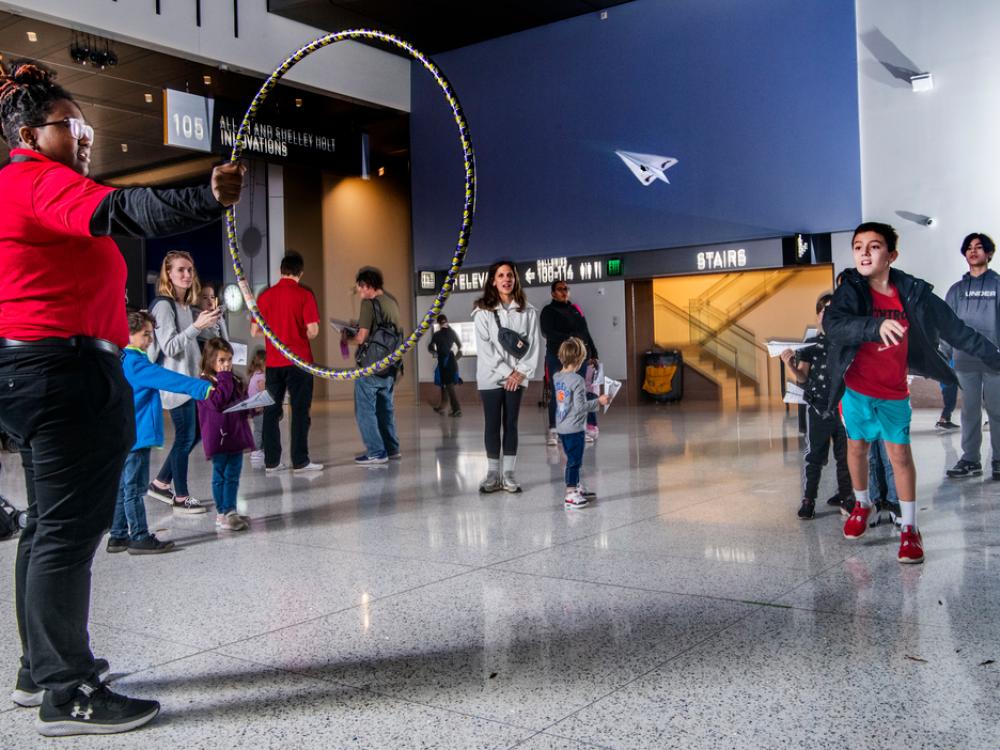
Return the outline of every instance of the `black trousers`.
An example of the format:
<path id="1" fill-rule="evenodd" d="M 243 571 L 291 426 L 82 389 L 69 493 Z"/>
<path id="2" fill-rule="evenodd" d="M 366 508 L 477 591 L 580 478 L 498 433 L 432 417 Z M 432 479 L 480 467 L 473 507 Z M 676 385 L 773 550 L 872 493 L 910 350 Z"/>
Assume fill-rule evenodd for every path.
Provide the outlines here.
<path id="1" fill-rule="evenodd" d="M 102 537 L 111 525 L 123 463 L 136 438 L 132 393 L 117 356 L 103 352 L 39 346 L 0 350 L 0 425 L 20 446 L 27 487 L 28 517 L 18 543 L 15 574 L 16 611 L 22 648 L 21 666 L 36 684 L 50 691 L 56 704 L 68 701 L 79 683 L 95 676 L 88 631 L 92 560 Z"/>
<path id="2" fill-rule="evenodd" d="M 291 410 L 290 436 L 291 440 L 290 453 L 293 468 L 300 468 L 310 463 L 308 444 L 308 435 L 311 422 L 310 411 L 313 394 L 313 376 L 295 366 L 267 367 L 265 374 L 266 389 L 275 402 L 272 406 L 266 407 L 263 416 L 262 437 L 266 468 L 279 465 L 282 451 L 280 439 L 279 420 L 282 414 L 286 389 L 290 396 Z"/>
<path id="3" fill-rule="evenodd" d="M 441 398 L 440 403 L 438 408 L 443 410 L 445 406 L 446 402 L 450 403 L 450 408 L 452 413 L 460 411 L 461 407 L 457 397 L 454 383 L 450 383 L 440 387 Z"/>
<path id="4" fill-rule="evenodd" d="M 485 420 L 485 445 L 488 459 L 498 459 L 501 455 L 501 441 L 503 456 L 516 456 L 518 447 L 518 430 L 517 426 L 519 411 L 524 389 L 520 387 L 514 391 L 508 391 L 502 388 L 479 391 L 483 404 Z"/>
<path id="5" fill-rule="evenodd" d="M 853 491 L 847 461 L 847 437 L 845 428 L 838 414 L 830 418 L 824 418 L 810 406 L 806 408 L 806 444 L 802 474 L 803 480 L 803 497 L 816 500 L 822 469 L 828 463 L 829 448 L 832 441 L 837 475 L 838 494 L 843 498 L 851 497 Z"/>

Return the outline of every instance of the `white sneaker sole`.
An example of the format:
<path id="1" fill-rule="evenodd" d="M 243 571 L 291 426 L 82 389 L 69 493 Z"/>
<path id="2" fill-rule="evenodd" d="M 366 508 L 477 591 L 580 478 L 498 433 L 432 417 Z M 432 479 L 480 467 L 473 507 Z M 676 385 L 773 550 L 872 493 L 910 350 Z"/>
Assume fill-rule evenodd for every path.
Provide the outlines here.
<path id="1" fill-rule="evenodd" d="M 11 700 L 19 706 L 27 708 L 36 708 L 40 706 L 43 700 L 44 690 L 40 690 L 32 692 L 16 689 L 10 695 Z M 110 668 L 108 668 L 98 674 L 98 678 L 102 683 L 105 682 L 110 674 Z"/>
<path id="2" fill-rule="evenodd" d="M 173 505 L 173 497 L 170 497 L 157 494 L 147 489 L 145 496 L 168 505 Z"/>
<path id="3" fill-rule="evenodd" d="M 80 735 L 97 735 L 123 733 L 140 727 L 151 721 L 159 713 L 160 707 L 156 708 L 130 721 L 112 724 L 92 724 L 79 720 L 70 720 L 47 722 L 36 718 L 35 727 L 39 734 L 48 737 L 58 737 Z"/>

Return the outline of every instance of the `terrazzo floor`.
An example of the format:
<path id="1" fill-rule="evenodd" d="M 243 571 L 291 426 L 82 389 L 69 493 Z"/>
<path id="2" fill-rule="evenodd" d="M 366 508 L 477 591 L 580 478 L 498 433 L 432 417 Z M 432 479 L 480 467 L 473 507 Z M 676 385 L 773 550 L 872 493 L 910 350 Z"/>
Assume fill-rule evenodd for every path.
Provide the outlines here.
<path id="1" fill-rule="evenodd" d="M 796 421 L 781 410 L 733 413 L 694 405 L 615 407 L 601 418 L 601 437 L 584 458 L 585 481 L 600 494 L 593 507 L 570 512 L 562 508 L 562 454 L 545 446 L 543 414 L 527 404 L 521 414 L 520 495 L 479 496 L 475 488 L 485 471 L 481 416 L 471 403 L 460 420 L 437 416 L 426 405 L 397 407 L 404 460 L 373 468 L 352 465 L 360 444 L 348 406 L 317 402 L 313 411 L 312 458 L 328 465 L 320 475 L 264 475 L 245 464 L 239 510 L 254 518 L 249 533 L 223 535 L 214 529 L 214 514 L 178 516 L 156 501 L 146 501 L 151 528 L 180 548 L 161 556 L 96 555 L 90 632 L 95 653 L 111 660 L 114 686 L 124 694 L 160 699 L 164 711 L 151 726 L 122 736 L 45 740 L 33 731 L 34 711 L 0 703 L 0 748 L 521 748 L 525 750 L 587 748 L 949 748 L 1000 749 L 1000 484 L 987 479 L 946 480 L 943 471 L 958 459 L 959 435 L 934 432 L 935 412 L 916 410 L 912 428 L 926 564 L 906 567 L 896 562 L 897 537 L 889 525 L 873 528 L 859 541 L 844 540 L 841 515 L 821 502 L 834 491 L 832 467 L 824 478 L 816 520 L 798 521 L 800 443 Z M 12 684 L 19 653 L 13 611 L 13 541 L 0 542 L 0 659 Z M 0 493 L 24 503 L 18 458 L 4 455 Z M 210 494 L 210 466 L 198 456 L 192 462 L 192 487 L 198 497 Z"/>

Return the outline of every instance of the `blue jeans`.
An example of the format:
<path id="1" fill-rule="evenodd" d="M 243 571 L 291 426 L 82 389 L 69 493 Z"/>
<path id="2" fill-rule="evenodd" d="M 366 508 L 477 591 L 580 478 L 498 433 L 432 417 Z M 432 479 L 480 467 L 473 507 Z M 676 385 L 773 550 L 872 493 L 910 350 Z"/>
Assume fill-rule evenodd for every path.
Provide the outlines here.
<path id="1" fill-rule="evenodd" d="M 192 399 L 169 411 L 175 430 L 174 443 L 156 478 L 160 482 L 169 485 L 172 481 L 175 494 L 180 497 L 186 497 L 190 495 L 187 482 L 189 454 L 197 443 L 197 410 L 195 401 Z"/>
<path id="2" fill-rule="evenodd" d="M 361 378 L 355 381 L 355 416 L 366 450 L 366 454 L 370 456 L 384 452 L 391 455 L 399 452 L 399 444 L 394 419 L 393 392 L 395 380 L 390 376 L 371 376 Z"/>
<path id="3" fill-rule="evenodd" d="M 149 536 L 144 500 L 145 494 L 149 480 L 150 448 L 147 447 L 130 452 L 125 461 L 119 485 L 111 531 L 111 536 L 118 539 L 143 540 Z"/>
<path id="4" fill-rule="evenodd" d="M 220 453 L 212 457 L 213 468 L 212 491 L 217 513 L 223 515 L 237 509 L 237 495 L 243 460 L 243 453 Z"/>
<path id="5" fill-rule="evenodd" d="M 585 432 L 578 432 L 569 434 L 560 434 L 559 437 L 567 458 L 565 474 L 566 487 L 576 487 L 580 482 L 580 472 L 585 444 Z"/>
<path id="6" fill-rule="evenodd" d="M 899 502 L 896 490 L 894 474 L 883 440 L 870 442 L 869 455 L 869 495 L 872 500 L 881 499 L 894 504 Z"/>
<path id="7" fill-rule="evenodd" d="M 562 369 L 562 365 L 557 356 L 546 351 L 545 360 L 545 365 L 547 369 L 549 377 L 548 387 L 550 396 L 548 403 L 549 429 L 555 429 L 555 418 L 556 406 L 555 399 L 552 393 L 552 379 L 556 373 Z M 597 411 L 589 411 L 587 417 L 587 424 L 591 426 L 597 426 Z M 589 365 L 589 361 L 585 360 L 577 372 L 581 377 L 586 378 Z"/>

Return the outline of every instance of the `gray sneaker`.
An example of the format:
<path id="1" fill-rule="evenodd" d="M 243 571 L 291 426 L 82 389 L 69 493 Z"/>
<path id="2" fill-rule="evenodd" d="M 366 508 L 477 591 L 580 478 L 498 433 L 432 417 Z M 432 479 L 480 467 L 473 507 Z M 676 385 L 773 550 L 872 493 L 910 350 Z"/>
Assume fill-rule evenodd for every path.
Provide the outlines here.
<path id="1" fill-rule="evenodd" d="M 520 493 L 522 490 L 521 486 L 515 480 L 513 472 L 504 472 L 502 480 L 502 486 L 503 490 L 509 493 Z"/>
<path id="2" fill-rule="evenodd" d="M 504 484 L 499 473 L 497 472 L 489 472 L 486 478 L 481 483 L 478 490 L 482 493 L 493 493 L 504 489 Z"/>

